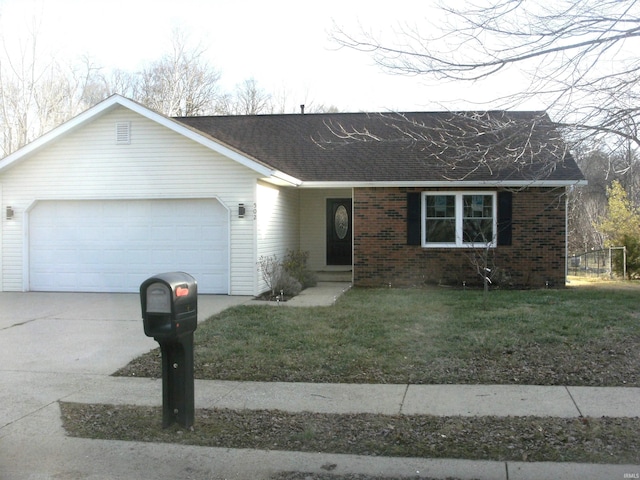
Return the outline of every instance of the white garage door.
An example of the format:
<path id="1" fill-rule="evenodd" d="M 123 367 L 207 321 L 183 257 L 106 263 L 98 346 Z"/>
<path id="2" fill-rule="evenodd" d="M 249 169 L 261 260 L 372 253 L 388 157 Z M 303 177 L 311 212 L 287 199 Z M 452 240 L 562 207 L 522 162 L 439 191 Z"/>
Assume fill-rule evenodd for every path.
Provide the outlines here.
<path id="1" fill-rule="evenodd" d="M 179 200 L 75 201 L 45 201 L 37 203 L 29 215 L 29 282 L 31 291 L 130 292 L 137 292 L 141 283 L 154 274 L 171 271 L 185 271 L 197 279 L 199 293 L 228 293 L 229 235 L 227 210 L 215 199 L 185 199 Z"/>

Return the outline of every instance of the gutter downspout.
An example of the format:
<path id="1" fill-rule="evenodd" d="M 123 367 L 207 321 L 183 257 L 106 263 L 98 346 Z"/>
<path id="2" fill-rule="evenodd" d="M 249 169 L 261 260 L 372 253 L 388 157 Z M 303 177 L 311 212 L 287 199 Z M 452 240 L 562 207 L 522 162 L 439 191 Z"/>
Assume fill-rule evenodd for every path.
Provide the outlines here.
<path id="1" fill-rule="evenodd" d="M 569 202 L 568 193 L 565 187 L 565 266 L 565 287 L 568 282 L 568 243 L 568 212 Z"/>

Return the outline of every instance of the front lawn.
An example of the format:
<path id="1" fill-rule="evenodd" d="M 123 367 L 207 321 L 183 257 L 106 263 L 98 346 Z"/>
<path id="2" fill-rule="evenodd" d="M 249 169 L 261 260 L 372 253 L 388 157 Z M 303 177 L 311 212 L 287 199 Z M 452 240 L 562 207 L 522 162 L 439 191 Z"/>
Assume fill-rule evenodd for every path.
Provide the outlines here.
<path id="1" fill-rule="evenodd" d="M 640 287 L 627 283 L 571 287 L 563 290 L 495 291 L 485 295 L 480 291 L 439 288 L 419 289 L 351 289 L 333 307 L 297 308 L 256 305 L 231 308 L 201 324 L 195 334 L 195 378 L 230 380 L 351 383 L 441 384 L 448 383 L 630 386 L 640 386 Z M 153 350 L 119 371 L 118 375 L 161 377 L 159 350 Z"/>

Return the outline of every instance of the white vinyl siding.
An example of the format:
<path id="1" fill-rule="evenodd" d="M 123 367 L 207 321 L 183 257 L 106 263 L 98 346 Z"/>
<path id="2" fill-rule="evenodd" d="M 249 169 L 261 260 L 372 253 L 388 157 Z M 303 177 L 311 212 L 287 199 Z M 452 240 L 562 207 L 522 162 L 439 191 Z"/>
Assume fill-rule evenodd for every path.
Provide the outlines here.
<path id="1" fill-rule="evenodd" d="M 3 266 L 3 254 L 2 256 L 3 248 L 3 232 L 5 228 L 6 216 L 6 209 L 7 205 L 3 202 L 2 187 L 1 178 L 0 181 L 0 293 L 2 290 Z"/>
<path id="2" fill-rule="evenodd" d="M 300 248 L 298 223 L 299 213 L 299 191 L 293 188 L 279 187 L 263 183 L 258 183 L 256 209 L 257 225 L 258 260 L 262 257 L 268 257 L 276 255 L 279 260 L 283 260 L 289 249 L 295 251 Z M 269 289 L 260 272 L 258 278 L 258 292 L 261 293 Z"/>
<path id="3" fill-rule="evenodd" d="M 255 223 L 250 219 L 238 219 L 237 204 L 253 205 L 257 173 L 229 159 L 123 107 L 118 107 L 76 130 L 58 139 L 6 170 L 2 175 L 2 205 L 12 205 L 16 213 L 11 222 L 3 219 L 2 240 L 2 291 L 20 291 L 26 288 L 23 262 L 28 244 L 26 237 L 25 213 L 37 200 L 83 200 L 217 198 L 230 212 L 230 294 L 243 295 L 255 295 Z M 115 125 L 120 122 L 130 122 L 131 144 L 118 146 L 115 141 Z"/>

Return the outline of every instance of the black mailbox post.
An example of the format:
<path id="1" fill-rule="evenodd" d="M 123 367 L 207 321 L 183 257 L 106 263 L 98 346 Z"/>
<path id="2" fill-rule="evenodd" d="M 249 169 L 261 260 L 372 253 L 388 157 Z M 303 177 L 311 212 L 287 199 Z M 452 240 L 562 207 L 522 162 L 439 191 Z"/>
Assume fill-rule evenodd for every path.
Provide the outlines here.
<path id="1" fill-rule="evenodd" d="M 195 413 L 194 398 L 193 333 L 197 327 L 197 281 L 190 275 L 183 272 L 171 272 L 156 275 L 144 281 L 140 287 L 140 294 L 144 331 L 147 336 L 152 337 L 160 344 L 162 358 L 163 394 L 163 429 L 175 422 L 186 428 L 193 426 Z"/>

